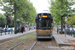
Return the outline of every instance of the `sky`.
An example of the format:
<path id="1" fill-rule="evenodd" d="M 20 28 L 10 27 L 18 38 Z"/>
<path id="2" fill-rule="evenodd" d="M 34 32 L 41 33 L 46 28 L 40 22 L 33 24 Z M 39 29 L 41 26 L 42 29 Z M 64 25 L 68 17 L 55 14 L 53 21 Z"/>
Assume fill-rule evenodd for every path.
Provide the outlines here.
<path id="1" fill-rule="evenodd" d="M 1 14 L 6 13 L 4 11 L 0 10 L 0 12 Z M 0 7 L 1 10 L 3 7 Z"/>
<path id="2" fill-rule="evenodd" d="M 30 2 L 32 2 L 34 7 L 35 7 L 37 13 L 43 12 L 43 10 L 48 10 L 49 12 L 49 6 L 51 5 L 48 4 L 48 0 L 30 0 Z M 0 10 L 0 13 L 4 13 L 4 12 Z M 0 8 L 2 8 L 1 6 Z"/>
<path id="3" fill-rule="evenodd" d="M 30 0 L 30 2 L 32 2 L 34 7 L 35 7 L 37 13 L 43 12 L 43 10 L 48 10 L 49 12 L 49 6 L 51 5 L 48 4 L 48 0 Z"/>
<path id="4" fill-rule="evenodd" d="M 49 11 L 50 4 L 48 4 L 48 0 L 30 0 L 30 2 L 32 2 L 34 7 L 35 7 L 37 13 L 43 12 L 43 10 L 48 10 Z M 4 13 L 4 12 L 0 10 L 0 13 Z M 75 6 L 71 6 L 74 8 Z M 50 1 L 51 0 L 49 0 L 49 1 Z"/>

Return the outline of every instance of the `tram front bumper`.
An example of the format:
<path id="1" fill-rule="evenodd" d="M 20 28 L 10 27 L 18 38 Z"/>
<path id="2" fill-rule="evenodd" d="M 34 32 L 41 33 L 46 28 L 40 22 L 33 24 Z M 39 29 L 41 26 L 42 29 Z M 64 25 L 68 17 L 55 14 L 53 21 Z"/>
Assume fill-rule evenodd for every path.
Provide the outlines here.
<path id="1" fill-rule="evenodd" d="M 48 34 L 40 34 L 36 33 L 36 38 L 52 38 L 52 33 Z"/>

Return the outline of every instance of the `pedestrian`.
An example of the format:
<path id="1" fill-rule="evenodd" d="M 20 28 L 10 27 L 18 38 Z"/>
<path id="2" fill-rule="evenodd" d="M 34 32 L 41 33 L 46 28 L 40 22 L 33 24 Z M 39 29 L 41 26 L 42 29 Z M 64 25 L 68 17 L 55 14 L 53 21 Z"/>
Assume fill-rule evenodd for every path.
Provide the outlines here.
<path id="1" fill-rule="evenodd" d="M 24 28 L 24 26 L 21 27 L 21 31 L 23 34 Z"/>

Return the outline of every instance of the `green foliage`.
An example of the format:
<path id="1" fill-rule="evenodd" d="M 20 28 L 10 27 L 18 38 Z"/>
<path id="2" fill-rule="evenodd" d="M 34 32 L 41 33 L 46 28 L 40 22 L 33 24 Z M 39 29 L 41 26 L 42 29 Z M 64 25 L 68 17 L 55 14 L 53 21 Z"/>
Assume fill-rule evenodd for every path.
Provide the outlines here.
<path id="1" fill-rule="evenodd" d="M 68 19 L 67 24 L 70 25 L 75 25 L 75 14 L 74 16 L 68 17 Z"/>
<path id="2" fill-rule="evenodd" d="M 52 0 L 51 1 L 51 7 L 49 8 L 51 13 L 52 13 L 53 17 L 53 19 L 57 22 L 55 23 L 60 23 L 61 19 L 62 16 L 63 18 L 63 22 L 64 20 L 65 15 L 66 16 L 70 16 L 72 14 L 72 10 L 70 6 L 74 5 L 74 3 L 72 2 L 68 2 L 68 0 L 54 0 L 56 1 Z"/>
<path id="3" fill-rule="evenodd" d="M 10 27 L 12 25 L 13 27 L 14 23 L 14 17 L 11 17 L 11 22 Z"/>
<path id="4" fill-rule="evenodd" d="M 6 16 L 5 16 L 1 14 L 0 15 L 0 25 L 6 25 L 7 23 Z M 15 18 L 11 17 L 11 24 L 9 25 L 13 25 L 14 23 L 14 19 Z"/>
<path id="5" fill-rule="evenodd" d="M 8 0 L 10 1 L 6 0 L 3 0 L 4 3 L 8 3 L 8 4 L 3 6 L 5 7 L 1 10 L 5 11 L 5 15 L 6 13 L 9 17 L 10 16 L 14 15 L 14 3 L 16 3 L 17 9 L 16 7 L 17 15 L 17 19 L 19 19 L 21 21 L 25 22 L 29 22 L 34 23 L 35 21 L 36 14 L 35 7 L 34 9 L 32 2 L 31 4 L 29 0 Z"/>
<path id="6" fill-rule="evenodd" d="M 6 17 L 4 15 L 0 14 L 0 25 L 4 25 L 8 22 L 6 22 Z"/>

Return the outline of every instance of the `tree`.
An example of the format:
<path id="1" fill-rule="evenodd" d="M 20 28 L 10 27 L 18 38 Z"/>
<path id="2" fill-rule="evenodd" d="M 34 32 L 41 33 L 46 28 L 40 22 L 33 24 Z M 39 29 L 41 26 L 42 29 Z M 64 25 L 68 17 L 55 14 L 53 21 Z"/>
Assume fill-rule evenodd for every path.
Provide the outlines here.
<path id="1" fill-rule="evenodd" d="M 7 24 L 6 16 L 5 16 L 1 14 L 0 15 L 0 25 L 4 25 L 3 26 Z M 11 17 L 11 24 L 8 25 L 11 26 L 12 25 L 13 27 L 14 21 L 14 17 Z"/>
<path id="2" fill-rule="evenodd" d="M 8 24 L 6 25 L 11 24 L 11 18 L 9 16 L 5 15 L 6 17 L 7 23 Z"/>
<path id="3" fill-rule="evenodd" d="M 58 24 L 60 20 L 61 22 L 61 32 L 62 34 L 63 26 L 63 20 L 65 16 L 69 16 L 73 13 L 72 12 L 70 5 L 71 6 L 75 3 L 72 3 L 67 0 L 54 0 L 56 1 L 51 1 L 51 5 L 52 5 L 50 8 L 50 12 L 51 12 L 53 16 L 55 21 L 56 21 Z M 59 20 L 58 21 L 58 19 L 59 19 Z"/>
<path id="4" fill-rule="evenodd" d="M 54 0 L 56 1 L 52 0 L 51 1 L 51 7 L 49 8 L 51 13 L 52 13 L 53 17 L 53 19 L 57 22 L 55 23 L 60 23 L 61 19 L 61 15 L 63 18 L 63 20 L 65 16 L 70 16 L 72 14 L 72 10 L 70 6 L 71 6 L 75 3 L 74 2 L 70 2 L 67 0 Z M 59 19 L 59 20 L 58 21 L 58 19 Z"/>
<path id="5" fill-rule="evenodd" d="M 17 10 L 17 19 L 20 19 L 21 21 L 26 22 L 26 21 L 29 21 L 29 22 L 34 22 L 34 19 L 36 15 L 36 11 L 35 11 L 35 8 L 34 8 L 32 3 L 31 4 L 29 0 L 23 0 L 21 1 L 21 0 L 10 0 L 8 1 L 8 0 L 2 0 L 4 4 L 4 3 L 8 5 L 4 5 L 4 8 L 2 10 L 6 12 L 5 14 L 7 14 L 8 16 L 11 16 L 14 15 L 14 2 L 16 2 L 17 5 L 17 9 L 16 10 Z M 32 12 L 34 12 L 32 13 Z M 7 3 L 8 3 L 8 4 Z M 3 5 L 3 4 L 2 4 Z M 35 14 L 35 15 L 34 14 Z"/>
<path id="6" fill-rule="evenodd" d="M 74 16 L 68 17 L 68 19 L 67 24 L 70 25 L 75 25 L 75 14 Z"/>
<path id="7" fill-rule="evenodd" d="M 4 15 L 0 14 L 0 25 L 4 25 L 8 22 L 6 22 L 6 17 Z"/>

